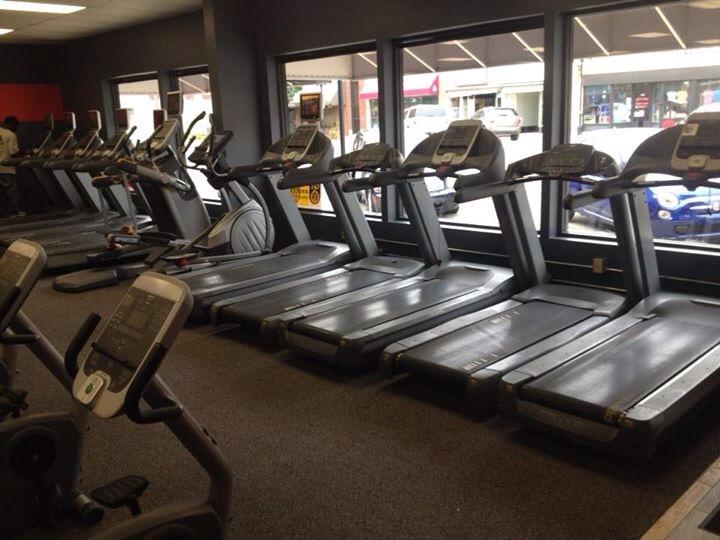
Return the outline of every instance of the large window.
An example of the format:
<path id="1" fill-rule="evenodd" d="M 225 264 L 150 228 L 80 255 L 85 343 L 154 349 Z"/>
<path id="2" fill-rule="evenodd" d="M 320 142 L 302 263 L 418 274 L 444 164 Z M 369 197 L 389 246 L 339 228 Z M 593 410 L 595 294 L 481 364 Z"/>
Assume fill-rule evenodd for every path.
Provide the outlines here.
<path id="1" fill-rule="evenodd" d="M 193 120 L 200 114 L 206 112 L 205 117 L 194 126 L 190 136 L 194 137 L 194 141 L 187 151 L 187 155 L 191 154 L 194 148 L 204 140 L 210 133 L 210 124 L 209 115 L 213 112 L 209 76 L 205 73 L 197 73 L 195 74 L 184 74 L 178 76 L 178 87 L 182 94 L 183 104 L 182 122 L 185 130 L 189 127 Z M 220 199 L 218 193 L 207 181 L 207 177 L 199 171 L 189 168 L 189 173 L 203 199 L 216 200 Z"/>
<path id="2" fill-rule="evenodd" d="M 118 104 L 122 108 L 126 108 L 130 110 L 129 121 L 131 126 L 137 126 L 133 138 L 137 140 L 144 140 L 148 138 L 154 130 L 153 117 L 153 111 L 157 109 L 161 108 L 160 94 L 158 80 L 155 78 L 139 81 L 117 83 Z"/>
<path id="3" fill-rule="evenodd" d="M 720 110 L 720 2 L 702 0 L 591 14 L 573 18 L 573 51 L 570 141 L 591 144 L 614 157 L 622 167 L 640 142 L 655 133 L 682 122 L 695 110 Z M 720 243 L 720 191 L 705 188 L 690 192 L 680 187 L 661 187 L 645 190 L 655 239 L 690 242 Z M 568 215 L 566 231 L 574 234 L 597 235 L 614 235 L 608 201 L 599 201 Z"/>
<path id="4" fill-rule="evenodd" d="M 499 136 L 504 148 L 506 165 L 542 151 L 542 116 L 544 72 L 543 53 L 544 32 L 540 28 L 503 34 L 464 39 L 451 39 L 436 43 L 408 46 L 403 49 L 403 100 L 404 152 L 407 156 L 428 134 L 444 130 L 455 119 L 479 119 Z M 456 223 L 485 226 L 497 226 L 498 222 L 491 199 L 485 199 L 457 205 L 453 200 L 453 180 L 443 181 L 433 177 L 426 181 L 438 214 L 445 220 Z M 536 226 L 540 227 L 541 203 L 539 183 L 529 183 L 527 187 Z"/>
<path id="5" fill-rule="evenodd" d="M 288 132 L 292 132 L 300 123 L 300 94 L 321 92 L 323 99 L 323 115 L 320 128 L 333 142 L 335 157 L 360 148 L 366 143 L 379 142 L 377 65 L 375 52 L 358 53 L 285 63 L 287 120 Z M 323 188 L 318 201 L 316 186 L 293 189 L 293 196 L 300 207 L 333 211 Z M 357 194 L 367 213 L 380 213 L 380 193 L 370 191 Z"/>

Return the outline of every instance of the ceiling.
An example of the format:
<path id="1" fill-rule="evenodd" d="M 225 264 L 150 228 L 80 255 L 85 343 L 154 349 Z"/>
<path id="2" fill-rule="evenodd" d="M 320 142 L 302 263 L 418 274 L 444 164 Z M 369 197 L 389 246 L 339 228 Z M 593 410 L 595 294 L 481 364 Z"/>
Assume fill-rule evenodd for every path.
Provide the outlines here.
<path id="1" fill-rule="evenodd" d="M 168 17 L 201 9 L 203 0 L 37 0 L 45 3 L 70 4 L 87 8 L 71 14 L 32 13 L 15 11 L 0 11 L 0 28 L 12 28 L 14 32 L 0 36 L 0 45 L 6 43 L 48 43 L 66 41 Z"/>

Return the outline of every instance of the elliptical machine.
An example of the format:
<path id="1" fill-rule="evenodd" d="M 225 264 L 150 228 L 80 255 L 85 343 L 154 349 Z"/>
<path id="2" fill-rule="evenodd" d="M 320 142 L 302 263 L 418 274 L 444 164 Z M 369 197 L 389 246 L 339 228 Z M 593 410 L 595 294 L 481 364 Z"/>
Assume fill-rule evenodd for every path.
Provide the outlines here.
<path id="1" fill-rule="evenodd" d="M 224 179 L 230 169 L 223 152 L 233 136 L 232 131 L 216 131 L 211 115 L 211 132 L 185 160 L 182 150 L 178 153 L 185 167 L 200 171 L 206 176 L 211 186 L 219 190 L 229 211 L 194 237 L 183 239 L 171 234 L 154 232 L 143 232 L 127 234 L 123 232 L 107 235 L 109 255 L 122 255 L 123 259 L 131 258 L 134 253 L 147 253 L 144 260 L 114 267 L 92 268 L 60 276 L 53 283 L 54 289 L 66 292 L 80 292 L 114 285 L 124 280 L 131 279 L 150 269 L 170 275 L 188 272 L 232 261 L 259 256 L 272 252 L 275 236 L 273 223 L 265 199 L 249 179 L 238 182 L 228 182 Z M 99 186 L 109 183 L 126 184 L 131 181 L 149 182 L 181 188 L 190 182 L 188 174 L 181 179 L 136 160 L 122 159 L 106 170 L 104 176 L 95 179 Z M 187 138 L 193 125 L 203 117 L 204 113 L 195 119 L 187 132 L 181 149 L 186 149 L 192 144 Z"/>

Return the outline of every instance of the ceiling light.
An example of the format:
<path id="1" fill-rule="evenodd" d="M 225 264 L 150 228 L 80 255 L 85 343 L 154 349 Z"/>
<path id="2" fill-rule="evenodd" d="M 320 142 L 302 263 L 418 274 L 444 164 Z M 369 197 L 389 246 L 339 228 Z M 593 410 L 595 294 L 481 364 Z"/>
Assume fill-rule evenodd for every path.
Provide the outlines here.
<path id="1" fill-rule="evenodd" d="M 521 36 L 515 32 L 511 34 L 523 45 L 524 49 L 531 53 L 539 62 L 543 62 L 543 61 L 542 57 L 537 54 Z"/>
<path id="2" fill-rule="evenodd" d="M 0 28 L 0 35 L 8 34 L 14 31 L 14 29 L 10 29 Z"/>
<path id="3" fill-rule="evenodd" d="M 405 53 L 406 52 L 413 58 L 425 67 L 430 71 L 434 73 L 437 71 L 415 53 L 408 48 L 404 48 Z"/>
<path id="4" fill-rule="evenodd" d="M 57 4 L 37 2 L 30 2 L 11 0 L 0 0 L 0 10 L 46 13 L 69 14 L 85 9 L 87 6 L 80 6 L 61 4 Z"/>
<path id="5" fill-rule="evenodd" d="M 444 58 L 440 58 L 436 59 L 439 61 L 448 62 L 467 62 L 471 60 L 470 58 L 462 57 L 442 57 Z"/>
<path id="6" fill-rule="evenodd" d="M 360 57 L 375 68 L 379 67 L 378 66 L 378 64 L 366 56 L 367 53 L 357 53 Z"/>
<path id="7" fill-rule="evenodd" d="M 693 8 L 710 10 L 715 9 L 720 9 L 720 0 L 697 0 L 691 1 L 688 5 Z"/>
<path id="8" fill-rule="evenodd" d="M 575 20 L 578 24 L 585 32 L 590 38 L 601 50 L 608 57 L 610 54 L 608 50 L 605 47 L 599 40 L 590 30 L 584 22 L 579 17 L 575 17 Z"/>
<path id="9" fill-rule="evenodd" d="M 720 39 L 716 38 L 711 38 L 713 39 L 707 39 L 695 41 L 695 43 L 706 45 L 716 45 L 720 44 Z"/>
<path id="10" fill-rule="evenodd" d="M 660 32 L 644 32 L 646 33 L 630 34 L 629 37 L 631 37 L 647 39 L 651 39 L 665 37 L 669 36 L 671 34 Z"/>
<path id="11" fill-rule="evenodd" d="M 527 48 L 524 50 L 539 52 L 544 52 L 544 47 L 540 46 L 538 47 L 533 47 Z"/>
<path id="12" fill-rule="evenodd" d="M 654 6 L 655 11 L 670 31 L 675 39 L 681 47 L 681 48 L 686 49 L 687 47 L 683 40 L 680 37 L 676 30 L 659 6 Z"/>
<path id="13" fill-rule="evenodd" d="M 464 52 L 472 59 L 483 68 L 487 68 L 487 65 L 483 62 L 466 47 L 458 40 L 454 40 L 454 44 Z"/>

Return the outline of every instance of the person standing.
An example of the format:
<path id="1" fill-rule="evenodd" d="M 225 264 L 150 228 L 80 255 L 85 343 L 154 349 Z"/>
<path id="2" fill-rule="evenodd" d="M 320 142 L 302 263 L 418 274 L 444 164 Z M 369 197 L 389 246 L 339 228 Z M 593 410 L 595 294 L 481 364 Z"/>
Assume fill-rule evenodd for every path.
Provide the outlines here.
<path id="1" fill-rule="evenodd" d="M 1 165 L 3 161 L 14 157 L 20 153 L 16 132 L 19 126 L 19 120 L 13 116 L 7 116 L 4 120 L 3 124 L 0 128 L 0 217 L 13 217 L 25 214 L 19 209 L 20 196 L 17 172 L 15 167 L 5 166 Z"/>

